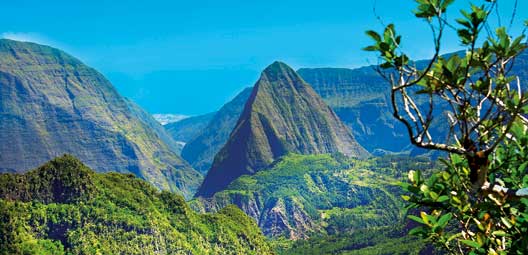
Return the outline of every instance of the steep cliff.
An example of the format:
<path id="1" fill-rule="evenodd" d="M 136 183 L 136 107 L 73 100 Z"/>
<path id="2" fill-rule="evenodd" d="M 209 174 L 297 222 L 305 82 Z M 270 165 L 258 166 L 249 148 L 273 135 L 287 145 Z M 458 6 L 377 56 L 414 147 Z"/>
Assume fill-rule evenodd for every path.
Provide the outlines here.
<path id="1" fill-rule="evenodd" d="M 248 99 L 252 92 L 252 88 L 246 88 L 241 92 L 232 100 L 223 106 L 212 118 L 207 126 L 200 129 L 200 133 L 186 144 L 182 151 L 182 157 L 186 160 L 197 170 L 205 174 L 210 168 L 215 156 L 225 144 L 235 126 Z"/>
<path id="2" fill-rule="evenodd" d="M 99 172 L 113 171 L 131 173 L 150 182 L 160 188 L 180 192 L 189 198 L 200 182 L 202 176 L 174 153 L 171 145 L 161 139 L 170 139 L 152 118 L 120 96 L 107 79 L 102 75 L 73 57 L 57 49 L 32 43 L 26 43 L 3 39 L 0 42 L 0 131 L 0 172 L 19 172 L 33 168 L 59 155 L 66 153 L 75 155 L 90 167 Z"/>
<path id="3" fill-rule="evenodd" d="M 305 154 L 341 153 L 347 156 L 360 158 L 367 156 L 368 152 L 356 142 L 350 131 L 307 83 L 292 69 L 282 62 L 275 62 L 264 70 L 260 78 L 255 85 L 242 113 L 226 144 L 215 157 L 214 162 L 196 196 L 210 196 L 226 187 L 232 181 L 244 174 L 252 174 L 266 167 L 278 158 L 291 152 Z"/>

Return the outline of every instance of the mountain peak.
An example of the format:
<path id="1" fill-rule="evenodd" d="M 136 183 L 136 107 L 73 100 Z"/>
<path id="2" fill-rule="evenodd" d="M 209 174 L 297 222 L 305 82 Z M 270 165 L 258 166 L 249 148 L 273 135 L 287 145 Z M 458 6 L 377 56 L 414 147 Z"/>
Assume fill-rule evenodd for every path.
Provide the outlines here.
<path id="1" fill-rule="evenodd" d="M 261 75 L 261 79 L 264 79 L 271 83 L 277 81 L 281 79 L 292 80 L 302 80 L 302 79 L 291 67 L 284 63 L 279 61 L 276 61 L 271 64 L 265 68 Z"/>
<path id="2" fill-rule="evenodd" d="M 292 70 L 293 72 L 293 69 L 283 62 L 279 61 L 274 61 L 273 63 L 268 66 L 264 69 L 263 73 L 269 74 L 274 73 L 287 71 Z"/>
<path id="3" fill-rule="evenodd" d="M 210 196 L 226 187 L 232 181 L 244 174 L 253 174 L 265 168 L 280 157 L 289 153 L 310 154 L 341 153 L 351 157 L 363 157 L 369 154 L 356 142 L 348 129 L 307 83 L 292 69 L 282 62 L 275 62 L 264 70 L 260 78 L 255 85 L 251 95 L 228 141 L 216 156 L 213 165 L 196 196 Z"/>
<path id="4" fill-rule="evenodd" d="M 198 185 L 201 176 L 176 154 L 174 143 L 159 124 L 148 114 L 122 97 L 108 80 L 101 74 L 74 57 L 58 49 L 38 44 L 0 39 L 0 131 L 0 172 L 21 172 L 31 169 L 55 157 L 66 153 L 74 155 L 92 169 L 98 172 L 116 171 L 130 173 L 149 181 L 157 187 L 182 193 L 189 197 Z"/>

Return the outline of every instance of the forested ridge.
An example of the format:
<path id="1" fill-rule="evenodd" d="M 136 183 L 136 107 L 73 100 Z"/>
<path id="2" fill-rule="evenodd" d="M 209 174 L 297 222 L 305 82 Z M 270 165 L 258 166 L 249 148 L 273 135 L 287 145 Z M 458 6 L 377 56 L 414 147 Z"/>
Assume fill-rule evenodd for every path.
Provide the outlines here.
<path id="1" fill-rule="evenodd" d="M 0 254 L 179 254 L 272 254 L 271 249 L 255 223 L 235 206 L 228 206 L 217 213 L 200 215 L 191 210 L 181 196 L 165 191 L 159 191 L 148 183 L 129 174 L 109 173 L 103 174 L 94 172 L 72 156 L 66 155 L 51 161 L 36 169 L 23 174 L 0 174 Z"/>

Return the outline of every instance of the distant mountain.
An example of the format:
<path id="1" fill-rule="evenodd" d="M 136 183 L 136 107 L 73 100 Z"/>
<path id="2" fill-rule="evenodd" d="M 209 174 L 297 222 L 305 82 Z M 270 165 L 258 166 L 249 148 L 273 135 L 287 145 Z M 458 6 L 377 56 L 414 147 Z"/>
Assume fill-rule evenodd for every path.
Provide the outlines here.
<path id="1" fill-rule="evenodd" d="M 1 254 L 212 254 L 274 254 L 254 221 L 234 206 L 229 206 L 213 214 L 200 215 L 192 211 L 181 196 L 165 191 L 160 192 L 147 183 L 131 175 L 113 173 L 97 174 L 72 156 L 64 155 L 24 174 L 0 174 L 0 237 Z"/>
<path id="2" fill-rule="evenodd" d="M 66 153 L 75 155 L 97 172 L 107 172 L 111 171 L 131 173 L 150 182 L 159 188 L 180 192 L 187 197 L 191 196 L 201 180 L 201 175 L 193 169 L 173 151 L 174 143 L 156 121 L 148 114 L 119 95 L 107 79 L 102 75 L 73 57 L 57 49 L 32 43 L 26 43 L 3 39 L 0 42 L 0 131 L 0 172 L 19 172 L 33 168 L 59 155 Z"/>
<path id="3" fill-rule="evenodd" d="M 164 126 L 165 130 L 170 134 L 173 140 L 185 143 L 189 142 L 191 140 L 200 134 L 203 130 L 210 122 L 213 117 L 214 117 L 215 113 L 209 113 L 203 115 L 193 116 L 174 123 L 170 123 Z"/>
<path id="4" fill-rule="evenodd" d="M 369 67 L 356 69 L 332 68 L 299 69 L 298 73 L 323 99 L 333 110 L 336 114 L 352 131 L 356 139 L 364 148 L 373 153 L 386 153 L 399 152 L 410 149 L 407 134 L 403 127 L 392 115 L 392 110 L 389 106 L 390 98 L 388 86 L 384 80 Z M 231 132 L 236 125 L 245 103 L 237 99 L 244 99 L 243 91 L 234 100 L 226 104 L 228 111 L 219 111 L 214 119 L 194 140 L 186 144 L 182 151 L 182 157 L 191 163 L 198 171 L 206 172 L 213 162 L 213 158 L 227 141 Z M 181 129 L 174 124 L 173 133 Z M 221 118 L 221 124 L 214 124 Z"/>
<path id="5" fill-rule="evenodd" d="M 184 147 L 182 151 L 181 156 L 186 160 L 197 170 L 205 174 L 210 168 L 215 156 L 225 144 L 235 126 L 246 103 L 252 92 L 252 88 L 246 88 L 241 92 L 232 100 L 226 104 L 215 114 L 206 127 L 200 129 L 199 134 L 188 142 Z"/>
<path id="6" fill-rule="evenodd" d="M 177 122 L 184 119 L 189 117 L 189 116 L 177 114 L 154 114 L 152 115 L 160 124 L 165 125 L 171 123 Z"/>
<path id="7" fill-rule="evenodd" d="M 528 90 L 528 50 L 525 49 L 525 50 L 518 55 L 513 63 L 510 73 L 519 76 L 519 78 L 521 82 L 521 87 L 522 87 L 524 93 Z"/>
<path id="8" fill-rule="evenodd" d="M 389 153 L 410 153 L 415 156 L 426 152 L 410 145 L 408 135 L 403 125 L 392 116 L 392 109 L 390 105 L 390 91 L 389 84 L 378 75 L 371 66 L 353 69 L 341 68 L 300 68 L 297 73 L 316 91 L 346 125 L 350 127 L 357 141 L 370 152 L 377 155 L 383 155 Z M 235 117 L 245 104 L 239 103 L 240 110 L 228 112 L 224 118 L 231 121 L 223 123 L 222 128 L 211 124 L 211 128 L 207 127 L 202 131 L 210 137 L 219 137 L 209 148 L 215 148 L 217 153 L 229 138 L 221 135 L 216 136 L 216 133 L 229 133 L 236 125 Z M 511 72 L 512 74 L 519 75 L 521 80 L 528 82 L 528 51 L 524 51 L 517 58 Z M 192 159 L 192 155 L 203 154 L 193 144 L 187 149 L 189 152 L 186 157 Z M 205 166 L 212 164 L 212 160 L 209 156 L 202 161 Z M 439 123 L 445 122 L 445 118 L 441 117 L 434 122 Z M 446 133 L 440 128 L 435 128 L 435 132 Z M 416 65 L 423 66 L 425 61 L 418 61 Z M 528 87 L 525 82 L 523 82 L 523 87 Z M 212 155 L 213 150 L 206 155 Z M 203 167 L 199 167 L 202 172 Z"/>
<path id="9" fill-rule="evenodd" d="M 224 189 L 234 180 L 244 174 L 253 174 L 266 167 L 278 158 L 291 152 L 303 154 L 341 153 L 347 156 L 360 158 L 367 156 L 368 152 L 356 142 L 350 131 L 307 83 L 292 69 L 282 62 L 275 62 L 264 70 L 260 78 L 255 85 L 242 113 L 226 144 L 215 157 L 214 162 L 196 196 L 210 197 L 216 192 Z"/>
<path id="10" fill-rule="evenodd" d="M 397 152 L 404 150 L 409 144 L 408 135 L 403 125 L 392 116 L 392 109 L 390 106 L 390 88 L 386 81 L 377 74 L 371 66 L 355 69 L 333 68 L 316 68 L 312 69 L 304 68 L 297 71 L 301 75 L 336 113 L 342 121 L 346 123 L 351 129 L 358 142 L 371 152 L 378 150 Z"/>

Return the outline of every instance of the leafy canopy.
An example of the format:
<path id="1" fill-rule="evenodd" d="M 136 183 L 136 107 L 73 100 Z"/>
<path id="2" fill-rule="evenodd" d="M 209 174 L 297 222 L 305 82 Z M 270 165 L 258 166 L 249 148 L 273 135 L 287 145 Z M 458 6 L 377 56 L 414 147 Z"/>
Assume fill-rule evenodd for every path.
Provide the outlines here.
<path id="1" fill-rule="evenodd" d="M 528 252 L 527 197 L 528 178 L 526 174 L 528 163 L 527 153 L 528 127 L 528 95 L 522 91 L 526 89 L 517 76 L 510 73 L 517 57 L 526 47 L 524 31 L 519 35 L 511 36 L 510 29 L 516 14 L 516 2 L 509 26 L 502 26 L 497 12 L 498 0 L 479 1 L 479 5 L 471 4 L 469 10 L 460 10 L 461 18 L 452 20 L 446 15 L 454 0 L 416 0 L 417 6 L 414 15 L 428 24 L 433 35 L 434 55 L 426 66 L 418 66 L 401 50 L 402 37 L 396 33 L 395 25 L 389 24 L 381 34 L 374 31 L 367 31 L 367 35 L 373 39 L 374 44 L 364 49 L 379 54 L 380 64 L 376 71 L 391 84 L 391 97 L 394 117 L 406 125 L 412 144 L 422 148 L 449 152 L 449 160 L 444 160 L 445 169 L 428 177 L 423 176 L 419 171 L 410 171 L 409 182 L 402 186 L 409 194 L 403 197 L 417 213 L 408 217 L 420 225 L 410 233 L 423 236 L 451 253 L 469 254 L 523 254 Z M 465 52 L 442 56 L 440 54 L 443 35 L 448 28 L 455 31 Z M 448 118 L 446 136 L 430 132 L 432 120 L 445 113 Z M 500 24 L 492 31 L 493 24 Z M 496 14 L 497 21 L 491 21 Z"/>

